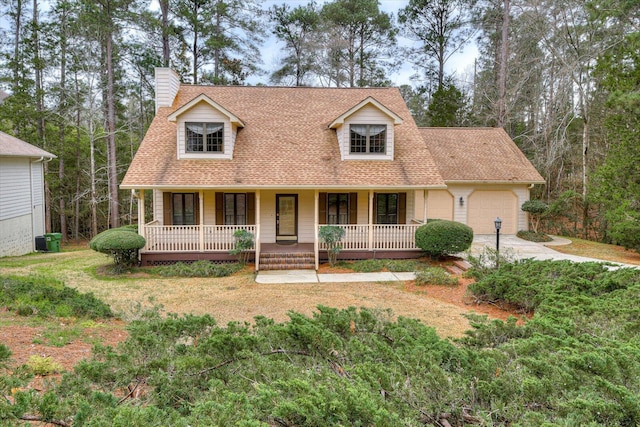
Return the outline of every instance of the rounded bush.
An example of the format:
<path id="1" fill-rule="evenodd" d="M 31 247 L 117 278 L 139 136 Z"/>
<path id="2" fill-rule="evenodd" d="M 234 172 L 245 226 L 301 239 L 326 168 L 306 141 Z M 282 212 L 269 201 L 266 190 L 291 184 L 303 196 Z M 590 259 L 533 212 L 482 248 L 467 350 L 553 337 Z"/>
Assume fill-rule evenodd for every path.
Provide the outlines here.
<path id="1" fill-rule="evenodd" d="M 89 246 L 91 249 L 114 257 L 114 264 L 118 267 L 129 266 L 134 264 L 137 259 L 137 253 L 139 249 L 143 248 L 146 242 L 144 238 L 136 233 L 134 228 L 118 228 L 105 231 L 97 235 L 90 241 Z"/>
<path id="2" fill-rule="evenodd" d="M 418 228 L 415 233 L 415 237 L 416 245 L 433 258 L 442 257 L 442 256 L 462 252 L 470 248 L 473 240 L 473 230 L 468 226 L 458 222 L 446 220 L 440 220 L 427 223 Z"/>

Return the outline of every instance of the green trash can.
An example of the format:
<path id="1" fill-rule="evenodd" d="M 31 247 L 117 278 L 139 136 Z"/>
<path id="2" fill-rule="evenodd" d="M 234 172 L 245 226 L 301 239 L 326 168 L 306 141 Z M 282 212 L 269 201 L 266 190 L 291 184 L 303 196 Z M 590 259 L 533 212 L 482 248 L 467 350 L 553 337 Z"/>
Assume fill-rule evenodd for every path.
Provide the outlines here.
<path id="1" fill-rule="evenodd" d="M 46 233 L 44 235 L 46 243 L 47 249 L 50 252 L 60 252 L 60 246 L 62 235 L 61 233 Z"/>

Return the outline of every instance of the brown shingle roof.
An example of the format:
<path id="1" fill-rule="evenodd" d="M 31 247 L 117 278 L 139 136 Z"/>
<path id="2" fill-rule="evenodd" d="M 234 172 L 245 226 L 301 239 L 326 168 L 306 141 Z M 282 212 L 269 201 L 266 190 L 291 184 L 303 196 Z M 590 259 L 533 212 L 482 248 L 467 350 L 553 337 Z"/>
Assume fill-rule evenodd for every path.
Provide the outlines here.
<path id="1" fill-rule="evenodd" d="M 55 158 L 56 156 L 44 150 L 3 132 L 0 132 L 0 156 L 25 157 L 38 157 Z"/>
<path id="2" fill-rule="evenodd" d="M 259 87 L 199 86 L 182 85 L 171 108 L 160 108 L 137 152 L 122 183 L 122 188 L 179 187 L 186 188 L 241 187 L 377 187 L 444 187 L 444 183 L 432 158 L 398 90 L 394 88 L 368 88 L 348 89 L 326 88 Z M 233 159 L 177 160 L 176 125 L 168 120 L 166 116 L 203 93 L 223 107 L 242 117 L 245 127 L 238 130 Z M 370 95 L 405 121 L 395 127 L 395 161 L 357 160 L 341 161 L 336 132 L 327 127 L 334 119 Z"/>
<path id="3" fill-rule="evenodd" d="M 542 183 L 546 182 L 503 129 L 499 128 L 419 128 L 421 133 L 436 163 L 445 182 L 458 181 L 512 182 L 533 183 Z"/>

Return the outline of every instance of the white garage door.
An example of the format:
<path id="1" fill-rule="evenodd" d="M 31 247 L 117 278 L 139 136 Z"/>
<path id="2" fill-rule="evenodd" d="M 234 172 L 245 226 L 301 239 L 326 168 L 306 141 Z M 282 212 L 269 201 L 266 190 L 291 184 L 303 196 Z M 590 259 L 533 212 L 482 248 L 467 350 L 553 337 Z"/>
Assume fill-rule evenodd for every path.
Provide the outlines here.
<path id="1" fill-rule="evenodd" d="M 502 220 L 501 234 L 516 234 L 517 230 L 517 198 L 515 194 L 510 191 L 475 191 L 468 197 L 468 224 L 473 230 L 475 234 L 495 234 L 494 220 L 498 217 Z"/>

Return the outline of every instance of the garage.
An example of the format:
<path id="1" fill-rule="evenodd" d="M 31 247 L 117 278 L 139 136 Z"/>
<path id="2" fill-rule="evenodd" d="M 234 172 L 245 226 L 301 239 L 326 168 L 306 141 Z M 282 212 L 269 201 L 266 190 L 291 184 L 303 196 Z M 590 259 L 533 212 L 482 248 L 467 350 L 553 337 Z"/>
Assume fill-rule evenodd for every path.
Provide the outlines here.
<path id="1" fill-rule="evenodd" d="M 492 191 L 486 190 L 475 191 L 468 197 L 468 224 L 473 230 L 475 234 L 495 234 L 494 220 L 498 217 L 502 219 L 502 224 L 501 233 L 506 234 L 516 234 L 517 230 L 517 197 L 512 191 L 496 190 Z"/>

